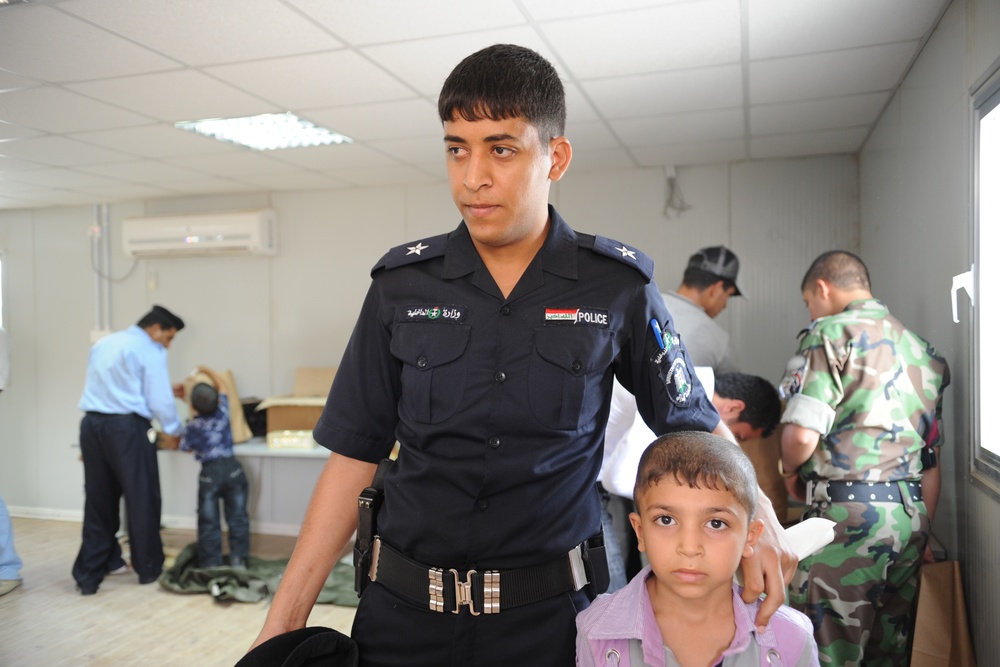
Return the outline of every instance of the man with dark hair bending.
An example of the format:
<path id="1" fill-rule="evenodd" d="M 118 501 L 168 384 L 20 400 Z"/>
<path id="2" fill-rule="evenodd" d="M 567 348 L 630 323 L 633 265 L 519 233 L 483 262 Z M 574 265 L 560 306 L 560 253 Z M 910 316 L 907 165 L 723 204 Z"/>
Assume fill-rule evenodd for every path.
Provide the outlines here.
<path id="1" fill-rule="evenodd" d="M 631 245 L 573 231 L 548 203 L 550 185 L 564 176 L 573 152 L 564 134 L 565 96 L 556 70 L 537 53 L 519 46 L 495 45 L 469 56 L 448 76 L 438 101 L 450 189 L 463 220 L 452 233 L 414 241 L 390 250 L 373 268 L 371 286 L 313 438 L 333 451 L 317 485 L 295 549 L 256 644 L 304 625 L 324 580 L 357 525 L 359 493 L 371 483 L 377 464 L 400 442 L 399 456 L 385 476 L 385 497 L 378 517 L 379 551 L 352 628 L 364 665 L 525 665 L 568 666 L 574 664 L 575 616 L 606 584 L 599 500 L 595 485 L 614 375 L 637 395 L 640 413 L 660 432 L 700 429 L 731 437 L 697 380 L 652 278 L 652 261 Z M 764 588 L 761 567 L 766 568 L 769 596 L 763 623 L 781 603 L 783 584 L 777 537 L 756 560 L 755 596 Z"/>
<path id="2" fill-rule="evenodd" d="M 124 495 L 132 566 L 142 584 L 155 582 L 161 573 L 164 557 L 160 534 L 161 500 L 156 445 L 148 436 L 153 418 L 159 419 L 168 447 L 175 447 L 182 425 L 178 417 L 174 398 L 179 389 L 172 390 L 167 363 L 167 352 L 176 333 L 184 328 L 184 322 L 164 307 L 154 305 L 135 325 L 107 336 L 93 344 L 88 360 L 86 383 L 78 408 L 86 413 L 80 425 L 80 446 L 84 469 L 85 501 L 81 548 L 71 571 L 81 595 L 93 595 L 106 574 L 127 571 L 116 536 L 120 523 L 120 501 Z"/>

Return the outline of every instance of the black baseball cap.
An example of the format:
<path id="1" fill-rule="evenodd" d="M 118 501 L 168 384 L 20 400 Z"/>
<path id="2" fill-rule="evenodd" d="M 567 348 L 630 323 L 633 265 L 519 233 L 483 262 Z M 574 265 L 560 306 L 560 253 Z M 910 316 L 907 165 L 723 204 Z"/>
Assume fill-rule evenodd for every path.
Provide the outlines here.
<path id="1" fill-rule="evenodd" d="M 734 296 L 745 296 L 737 283 L 737 278 L 739 270 L 739 260 L 735 253 L 722 245 L 703 248 L 698 251 L 689 258 L 688 268 L 693 268 L 732 282 L 735 288 Z"/>

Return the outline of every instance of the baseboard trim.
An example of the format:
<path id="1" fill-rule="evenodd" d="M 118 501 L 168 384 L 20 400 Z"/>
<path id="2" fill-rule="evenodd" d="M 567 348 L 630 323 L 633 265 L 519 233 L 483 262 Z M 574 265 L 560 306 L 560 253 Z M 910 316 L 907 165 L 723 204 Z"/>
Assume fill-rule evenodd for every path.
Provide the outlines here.
<path id="1" fill-rule="evenodd" d="M 12 517 L 82 523 L 83 517 L 83 510 L 66 510 L 50 508 L 19 506 L 7 506 Z M 287 536 L 297 536 L 300 531 L 300 525 L 274 522 L 256 522 L 251 519 L 251 532 L 256 534 Z M 161 526 L 168 528 L 197 530 L 197 517 L 186 515 L 162 515 L 161 520 Z"/>

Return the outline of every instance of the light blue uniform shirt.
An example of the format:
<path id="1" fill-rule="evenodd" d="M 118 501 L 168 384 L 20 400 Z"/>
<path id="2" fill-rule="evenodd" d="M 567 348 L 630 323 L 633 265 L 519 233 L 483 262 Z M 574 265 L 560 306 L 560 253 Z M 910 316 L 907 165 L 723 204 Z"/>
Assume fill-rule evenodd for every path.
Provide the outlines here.
<path id="1" fill-rule="evenodd" d="M 108 414 L 137 414 L 148 419 L 157 418 L 165 433 L 176 436 L 181 433 L 182 425 L 178 417 L 167 366 L 167 349 L 148 335 L 145 330 L 135 325 L 109 335 L 93 344 L 89 355 L 85 388 L 79 404 L 80 411 Z"/>

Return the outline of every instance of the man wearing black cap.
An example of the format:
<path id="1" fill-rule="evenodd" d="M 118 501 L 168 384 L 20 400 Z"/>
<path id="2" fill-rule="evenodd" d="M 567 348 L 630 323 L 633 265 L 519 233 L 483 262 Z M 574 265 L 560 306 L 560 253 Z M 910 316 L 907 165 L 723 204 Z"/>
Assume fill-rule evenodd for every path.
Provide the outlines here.
<path id="1" fill-rule="evenodd" d="M 106 574 L 128 572 L 116 535 L 120 525 L 120 500 L 125 499 L 132 566 L 142 584 L 155 582 L 163 570 L 164 555 L 159 531 L 161 501 L 155 441 L 148 436 L 154 416 L 161 423 L 166 448 L 175 448 L 182 428 L 173 399 L 179 390 L 171 387 L 167 362 L 167 351 L 176 333 L 185 326 L 181 319 L 162 306 L 155 306 L 134 325 L 107 336 L 93 344 L 89 355 L 85 388 L 78 407 L 85 412 L 80 428 L 80 448 L 84 466 L 85 502 L 81 548 L 71 571 L 82 595 L 93 595 Z"/>
<path id="2" fill-rule="evenodd" d="M 722 245 L 703 248 L 690 257 L 680 285 L 676 291 L 664 293 L 664 299 L 668 309 L 674 317 L 679 332 L 695 365 L 712 367 L 717 376 L 739 370 L 732 358 L 728 333 L 713 320 L 726 308 L 730 296 L 744 296 L 737 284 L 739 261 L 735 253 Z"/>

